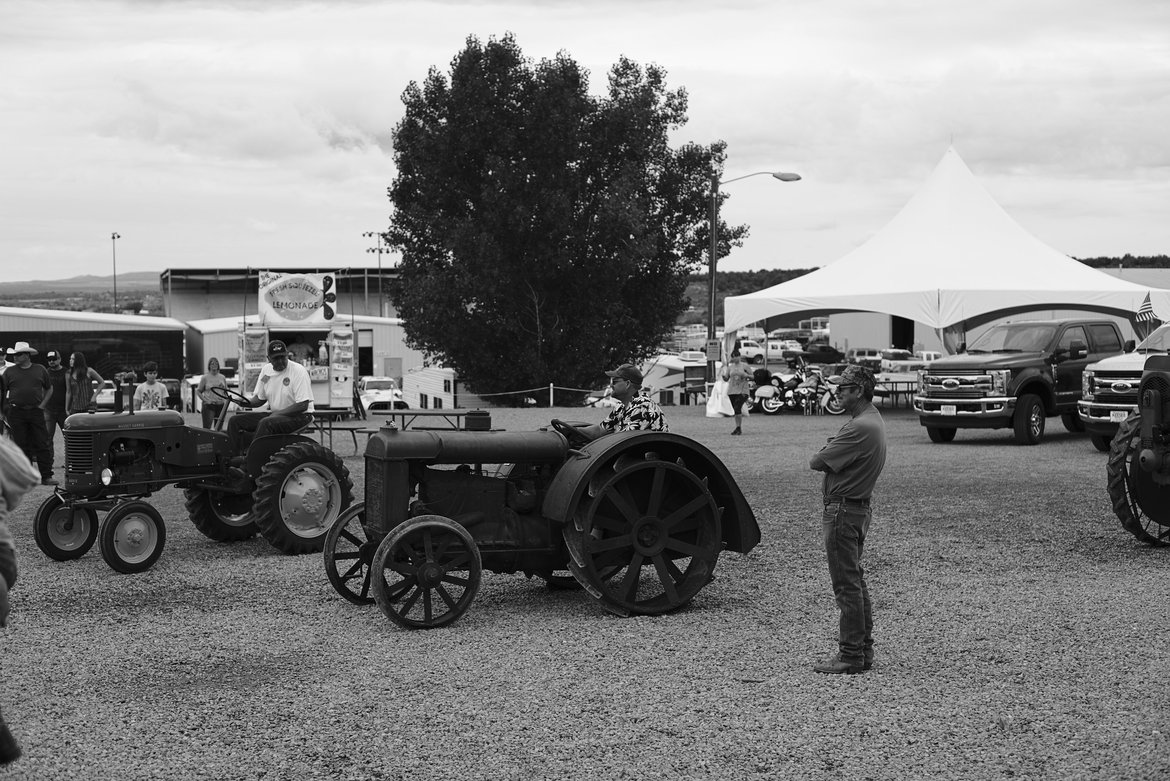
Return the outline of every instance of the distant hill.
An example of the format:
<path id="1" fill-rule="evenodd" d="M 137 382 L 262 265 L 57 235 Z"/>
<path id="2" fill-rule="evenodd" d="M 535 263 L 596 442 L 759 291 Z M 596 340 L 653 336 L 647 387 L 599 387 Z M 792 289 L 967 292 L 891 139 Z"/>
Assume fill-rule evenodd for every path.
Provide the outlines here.
<path id="1" fill-rule="evenodd" d="M 86 293 L 109 292 L 113 288 L 113 276 L 82 275 L 60 280 L 36 280 L 0 283 L 0 297 L 7 298 L 23 295 L 40 295 L 51 294 L 64 295 Z M 129 272 L 116 275 L 120 300 L 124 292 L 129 294 L 135 291 L 158 291 L 160 275 L 158 272 Z"/>

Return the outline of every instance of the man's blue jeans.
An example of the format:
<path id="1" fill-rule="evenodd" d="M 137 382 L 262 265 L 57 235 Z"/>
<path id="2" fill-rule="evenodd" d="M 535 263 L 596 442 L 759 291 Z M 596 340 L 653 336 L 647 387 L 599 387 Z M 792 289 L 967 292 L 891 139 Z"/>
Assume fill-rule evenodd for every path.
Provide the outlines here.
<path id="1" fill-rule="evenodd" d="M 867 657 L 872 658 L 872 614 L 870 598 L 861 563 L 861 559 L 871 518 L 871 508 L 852 503 L 846 504 L 833 502 L 825 505 L 822 523 L 824 540 L 832 586 L 840 613 L 839 634 L 840 657 L 843 661 L 862 662 Z"/>

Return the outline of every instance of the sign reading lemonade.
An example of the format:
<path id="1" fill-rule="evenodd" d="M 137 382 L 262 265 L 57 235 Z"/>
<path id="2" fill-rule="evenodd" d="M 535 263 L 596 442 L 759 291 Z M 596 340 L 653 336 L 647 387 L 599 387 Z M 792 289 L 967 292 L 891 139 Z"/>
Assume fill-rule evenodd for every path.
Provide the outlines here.
<path id="1" fill-rule="evenodd" d="M 336 295 L 336 275 L 313 273 L 283 273 L 259 271 L 259 298 L 258 311 L 262 323 L 270 325 L 292 324 L 299 325 L 326 324 L 332 321 L 335 315 Z"/>

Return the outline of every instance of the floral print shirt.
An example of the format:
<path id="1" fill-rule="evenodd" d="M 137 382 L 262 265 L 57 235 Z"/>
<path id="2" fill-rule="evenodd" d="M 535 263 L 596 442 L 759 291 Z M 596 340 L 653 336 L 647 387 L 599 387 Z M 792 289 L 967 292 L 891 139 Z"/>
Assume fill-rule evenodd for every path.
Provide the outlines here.
<path id="1" fill-rule="evenodd" d="M 629 403 L 613 409 L 608 417 L 599 424 L 608 432 L 642 430 L 669 432 L 669 428 L 662 409 L 646 395 L 638 394 L 631 399 Z"/>

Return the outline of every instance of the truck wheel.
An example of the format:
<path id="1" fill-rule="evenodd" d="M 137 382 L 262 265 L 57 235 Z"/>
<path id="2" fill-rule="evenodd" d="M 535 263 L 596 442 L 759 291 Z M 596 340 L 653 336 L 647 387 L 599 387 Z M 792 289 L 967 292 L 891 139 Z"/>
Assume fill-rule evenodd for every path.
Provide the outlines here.
<path id="1" fill-rule="evenodd" d="M 1143 542 L 1158 547 L 1170 544 L 1170 486 L 1156 483 L 1152 475 L 1142 470 L 1136 462 L 1140 446 L 1140 414 L 1132 413 L 1120 426 L 1112 441 L 1106 468 L 1108 492 L 1113 509 L 1124 529 Z"/>
<path id="2" fill-rule="evenodd" d="M 463 526 L 450 519 L 436 515 L 422 515 L 405 521 L 388 534 L 377 547 L 372 565 L 374 598 L 384 614 L 398 625 L 408 629 L 425 629 L 441 627 L 452 623 L 468 609 L 480 585 L 482 570 L 481 557 L 475 541 Z"/>
<path id="3" fill-rule="evenodd" d="M 1111 439 L 1105 435 L 1094 434 L 1089 436 L 1094 447 L 1101 452 L 1110 452 Z"/>
<path id="4" fill-rule="evenodd" d="M 573 512 L 574 520 L 563 527 L 563 535 L 571 557 L 568 566 L 580 583 L 607 609 L 620 615 L 665 613 L 689 602 L 712 578 L 721 547 L 720 510 L 705 481 L 681 463 L 658 460 L 630 459 L 582 499 Z"/>
<path id="5" fill-rule="evenodd" d="M 333 452 L 316 443 L 302 441 L 291 444 L 273 454 L 257 479 L 253 497 L 256 524 L 262 536 L 278 549 L 287 554 L 302 554 L 322 551 L 329 528 L 343 510 L 352 503 L 352 485 L 347 468 Z"/>
<path id="6" fill-rule="evenodd" d="M 98 534 L 98 520 L 96 511 L 89 507 L 76 507 L 67 505 L 59 494 L 54 493 L 43 501 L 37 510 L 34 520 L 34 541 L 44 554 L 57 561 L 66 561 L 80 558 L 91 548 Z"/>
<path id="7" fill-rule="evenodd" d="M 955 439 L 957 429 L 950 427 L 928 427 L 927 429 L 930 440 L 935 443 L 949 443 Z"/>
<path id="8" fill-rule="evenodd" d="M 751 363 L 756 365 L 760 365 L 764 364 L 765 360 L 764 355 L 760 354 L 754 357 L 751 361 Z"/>
<path id="9" fill-rule="evenodd" d="M 151 568 L 161 555 L 166 541 L 165 523 L 156 508 L 144 501 L 128 501 L 117 505 L 107 513 L 99 531 L 99 544 L 102 557 L 111 568 L 120 573 L 131 574 L 143 572 Z"/>
<path id="10" fill-rule="evenodd" d="M 1042 440 L 1046 422 L 1044 406 L 1039 396 L 1032 394 L 1025 394 L 1018 399 L 1016 407 L 1014 422 L 1014 438 L 1016 443 L 1022 445 L 1036 445 Z"/>
<path id="11" fill-rule="evenodd" d="M 1067 431 L 1071 433 L 1080 433 L 1085 431 L 1084 423 L 1077 412 L 1071 413 L 1061 413 L 1061 419 L 1062 423 Z"/>
<path id="12" fill-rule="evenodd" d="M 184 490 L 185 505 L 192 523 L 205 536 L 218 542 L 231 542 L 249 539 L 255 536 L 258 530 L 254 520 L 254 514 L 251 494 L 237 494 L 196 488 Z"/>
<path id="13" fill-rule="evenodd" d="M 375 600 L 371 593 L 371 565 L 380 539 L 370 539 L 365 526 L 365 502 L 360 502 L 352 505 L 337 517 L 326 535 L 323 552 L 326 575 L 336 592 L 352 603 L 359 605 L 373 604 Z"/>

